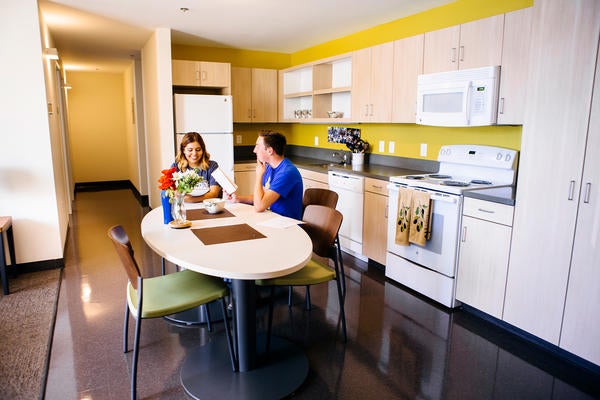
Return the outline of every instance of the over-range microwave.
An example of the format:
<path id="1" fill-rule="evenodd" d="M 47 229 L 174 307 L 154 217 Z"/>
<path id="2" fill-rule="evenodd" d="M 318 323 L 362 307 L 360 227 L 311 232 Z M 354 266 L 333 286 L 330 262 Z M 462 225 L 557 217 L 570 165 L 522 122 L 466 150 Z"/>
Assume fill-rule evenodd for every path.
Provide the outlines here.
<path id="1" fill-rule="evenodd" d="M 417 106 L 416 123 L 424 125 L 457 127 L 462 126 L 476 126 L 495 125 L 497 120 L 498 92 L 500 73 L 500 66 L 491 66 L 487 67 L 419 75 L 417 83 Z"/>

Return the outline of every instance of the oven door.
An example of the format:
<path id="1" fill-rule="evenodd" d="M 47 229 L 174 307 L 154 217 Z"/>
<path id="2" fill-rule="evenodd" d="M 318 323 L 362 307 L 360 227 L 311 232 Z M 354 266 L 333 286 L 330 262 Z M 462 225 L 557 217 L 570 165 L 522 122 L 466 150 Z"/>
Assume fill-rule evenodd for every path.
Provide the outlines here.
<path id="1" fill-rule="evenodd" d="M 388 239 L 387 248 L 389 252 L 413 262 L 419 265 L 452 278 L 455 274 L 455 268 L 457 256 L 459 230 L 460 226 L 460 217 L 462 210 L 462 195 L 451 194 L 415 187 L 410 188 L 430 193 L 432 209 L 432 220 L 431 237 L 424 246 L 413 244 L 407 245 L 399 245 L 395 243 L 396 229 L 398 218 L 398 188 L 405 185 L 391 183 L 388 187 L 389 191 L 388 226 Z"/>

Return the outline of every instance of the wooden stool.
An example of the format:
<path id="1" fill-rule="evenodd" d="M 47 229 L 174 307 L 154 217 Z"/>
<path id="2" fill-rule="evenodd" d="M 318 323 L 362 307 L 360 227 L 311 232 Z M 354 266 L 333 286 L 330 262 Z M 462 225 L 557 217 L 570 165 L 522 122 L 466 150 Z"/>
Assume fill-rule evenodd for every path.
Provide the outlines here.
<path id="1" fill-rule="evenodd" d="M 0 277 L 2 281 L 3 291 L 4 295 L 9 295 L 9 287 L 7 277 L 6 269 L 7 267 L 5 254 L 4 249 L 4 233 L 6 232 L 7 241 L 9 252 L 10 257 L 11 265 L 16 265 L 15 256 L 14 243 L 14 239 L 12 227 L 12 218 L 9 216 L 0 216 Z"/>

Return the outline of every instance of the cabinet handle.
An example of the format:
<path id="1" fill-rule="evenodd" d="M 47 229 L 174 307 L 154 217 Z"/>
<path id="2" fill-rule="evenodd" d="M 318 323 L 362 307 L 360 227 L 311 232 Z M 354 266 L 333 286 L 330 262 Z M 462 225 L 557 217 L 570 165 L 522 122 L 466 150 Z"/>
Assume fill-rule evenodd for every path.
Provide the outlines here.
<path id="1" fill-rule="evenodd" d="M 196 80 L 200 80 L 200 71 L 197 70 L 196 72 L 195 70 Z"/>
<path id="2" fill-rule="evenodd" d="M 492 214 L 496 213 L 494 212 L 496 211 L 483 209 L 482 208 L 478 208 L 478 211 L 485 213 Z"/>
<path id="3" fill-rule="evenodd" d="M 574 196 L 575 184 L 575 180 L 571 180 L 570 182 L 569 189 L 568 200 L 571 201 L 573 200 Z"/>
<path id="4" fill-rule="evenodd" d="M 203 81 L 207 79 L 207 75 L 206 71 L 202 71 L 201 76 L 201 80 Z"/>
<path id="5" fill-rule="evenodd" d="M 248 118 L 251 118 L 252 116 L 251 109 L 248 109 L 248 115 L 247 113 Z"/>
<path id="6" fill-rule="evenodd" d="M 452 63 L 455 63 L 456 61 L 456 47 L 452 47 L 450 53 L 450 59 Z"/>
<path id="7" fill-rule="evenodd" d="M 463 242 L 463 244 L 466 240 L 467 228 L 466 226 L 463 226 L 462 236 L 461 238 L 461 242 Z"/>
<path id="8" fill-rule="evenodd" d="M 459 60 L 460 62 L 464 61 L 464 46 L 460 46 L 459 49 Z"/>
<path id="9" fill-rule="evenodd" d="M 373 114 L 373 105 L 371 102 L 370 107 L 371 112 L 370 110 L 370 115 L 372 118 Z"/>
<path id="10" fill-rule="evenodd" d="M 499 100 L 499 114 L 503 114 L 504 112 L 504 100 L 505 100 L 502 96 Z"/>
<path id="11" fill-rule="evenodd" d="M 369 113 L 369 104 L 365 104 L 365 117 L 368 117 Z"/>
<path id="12" fill-rule="evenodd" d="M 252 117 L 255 118 L 256 118 L 256 109 L 252 109 Z"/>
<path id="13" fill-rule="evenodd" d="M 583 202 L 587 204 L 588 203 L 589 203 L 591 192 L 591 182 L 587 182 L 589 183 L 586 183 L 585 188 L 584 198 Z"/>
<path id="14" fill-rule="evenodd" d="M 386 202 L 385 210 L 384 215 L 385 219 L 388 219 L 388 210 L 389 204 Z"/>

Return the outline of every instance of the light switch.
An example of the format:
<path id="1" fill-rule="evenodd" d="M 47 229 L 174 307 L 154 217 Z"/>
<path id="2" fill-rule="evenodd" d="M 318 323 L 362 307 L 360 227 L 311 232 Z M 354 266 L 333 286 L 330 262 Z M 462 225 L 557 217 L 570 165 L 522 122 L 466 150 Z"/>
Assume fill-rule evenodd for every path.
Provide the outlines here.
<path id="1" fill-rule="evenodd" d="M 427 144 L 425 143 L 421 143 L 420 148 L 420 156 L 422 157 L 426 157 L 427 155 Z"/>
<path id="2" fill-rule="evenodd" d="M 314 136 L 314 146 L 318 146 L 319 144 L 319 140 L 318 136 Z"/>
<path id="3" fill-rule="evenodd" d="M 379 143 L 379 151 L 380 153 L 384 153 L 385 151 L 385 142 L 384 140 L 380 140 Z"/>
<path id="4" fill-rule="evenodd" d="M 392 154 L 395 152 L 395 142 L 393 141 L 389 141 L 388 148 L 388 152 Z"/>
<path id="5" fill-rule="evenodd" d="M 242 144 L 242 135 L 236 135 L 236 144 Z"/>

